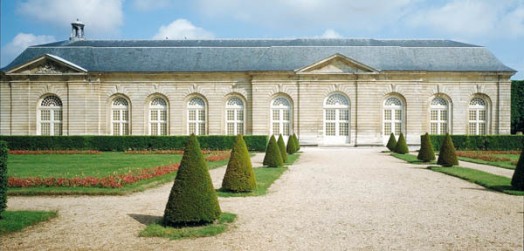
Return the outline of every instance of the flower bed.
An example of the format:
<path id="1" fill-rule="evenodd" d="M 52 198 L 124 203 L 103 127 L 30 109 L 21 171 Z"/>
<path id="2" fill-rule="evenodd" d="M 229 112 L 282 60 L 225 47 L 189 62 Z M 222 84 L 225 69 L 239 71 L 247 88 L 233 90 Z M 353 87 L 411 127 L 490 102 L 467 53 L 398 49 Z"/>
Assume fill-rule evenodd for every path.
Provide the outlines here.
<path id="1" fill-rule="evenodd" d="M 457 156 L 462 157 L 474 159 L 478 159 L 490 162 L 510 162 L 510 163 L 515 165 L 517 164 L 517 160 L 512 160 L 511 158 L 505 157 L 496 156 L 496 154 L 513 154 L 517 155 L 521 153 L 518 151 L 458 151 L 456 152 Z"/>
<path id="2" fill-rule="evenodd" d="M 98 154 L 102 152 L 95 150 L 11 150 L 10 149 L 9 154 L 16 155 L 33 155 L 52 154 Z"/>

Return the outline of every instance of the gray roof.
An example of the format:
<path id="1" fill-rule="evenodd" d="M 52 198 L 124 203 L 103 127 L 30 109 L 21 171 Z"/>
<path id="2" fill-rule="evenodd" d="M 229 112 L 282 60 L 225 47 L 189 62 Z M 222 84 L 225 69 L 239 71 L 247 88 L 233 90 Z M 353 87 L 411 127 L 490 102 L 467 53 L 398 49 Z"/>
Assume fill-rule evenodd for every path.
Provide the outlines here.
<path id="1" fill-rule="evenodd" d="M 29 47 L 2 71 L 6 72 L 47 54 L 57 56 L 91 72 L 232 72 L 255 71 L 294 71 L 313 64 L 337 54 L 339 54 L 379 71 L 451 71 L 514 72 L 516 71 L 506 66 L 484 47 L 447 40 L 386 40 L 364 39 L 318 39 L 256 40 L 91 40 L 65 41 Z"/>

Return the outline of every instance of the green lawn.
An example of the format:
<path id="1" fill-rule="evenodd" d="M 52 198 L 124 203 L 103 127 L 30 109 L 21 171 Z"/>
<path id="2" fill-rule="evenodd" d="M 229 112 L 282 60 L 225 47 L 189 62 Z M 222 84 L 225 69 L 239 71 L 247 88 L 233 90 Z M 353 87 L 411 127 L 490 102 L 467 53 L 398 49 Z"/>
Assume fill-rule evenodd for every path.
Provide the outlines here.
<path id="1" fill-rule="evenodd" d="M 437 162 L 435 161 L 427 162 L 423 162 L 420 160 L 418 160 L 416 155 L 408 154 L 391 153 L 391 156 L 393 156 L 397 158 L 405 161 L 409 163 L 416 164 L 433 164 Z"/>
<path id="2" fill-rule="evenodd" d="M 2 236 L 14 232 L 20 231 L 25 228 L 36 224 L 40 222 L 49 220 L 57 216 L 57 212 L 39 211 L 6 211 L 2 213 L 3 218 L 0 222 L 0 236 Z"/>

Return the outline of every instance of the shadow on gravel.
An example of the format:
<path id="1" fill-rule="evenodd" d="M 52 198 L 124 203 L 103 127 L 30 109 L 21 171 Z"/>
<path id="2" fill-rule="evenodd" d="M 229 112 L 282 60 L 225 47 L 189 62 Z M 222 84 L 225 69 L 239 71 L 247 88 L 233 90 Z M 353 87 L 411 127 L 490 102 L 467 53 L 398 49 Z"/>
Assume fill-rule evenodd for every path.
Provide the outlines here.
<path id="1" fill-rule="evenodd" d="M 128 214 L 129 216 L 137 221 L 142 224 L 147 225 L 148 225 L 159 222 L 163 219 L 162 218 L 161 216 L 157 216 L 140 214 Z"/>

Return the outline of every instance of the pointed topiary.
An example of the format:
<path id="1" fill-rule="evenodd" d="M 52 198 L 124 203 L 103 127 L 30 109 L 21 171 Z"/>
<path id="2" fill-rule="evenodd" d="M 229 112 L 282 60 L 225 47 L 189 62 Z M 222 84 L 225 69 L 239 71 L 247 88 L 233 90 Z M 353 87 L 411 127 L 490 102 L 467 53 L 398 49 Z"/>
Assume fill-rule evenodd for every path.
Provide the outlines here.
<path id="1" fill-rule="evenodd" d="M 394 152 L 401 154 L 405 154 L 410 152 L 409 151 L 406 141 L 402 132 L 401 132 L 397 143 L 395 147 Z"/>
<path id="2" fill-rule="evenodd" d="M 267 146 L 265 156 L 263 161 L 263 165 L 270 167 L 279 167 L 283 166 L 283 163 L 282 156 L 279 149 L 277 141 L 275 139 L 274 135 L 272 135 Z"/>
<path id="3" fill-rule="evenodd" d="M 289 154 L 293 154 L 297 151 L 296 148 L 296 144 L 294 140 L 294 136 L 292 135 L 288 137 L 288 139 L 286 147 L 286 152 Z"/>
<path id="4" fill-rule="evenodd" d="M 221 211 L 216 193 L 212 183 L 208 168 L 195 135 L 193 133 L 188 139 L 177 175 L 170 193 L 168 201 L 165 210 L 163 220 L 164 225 L 177 227 L 181 226 L 209 224 L 216 220 L 220 216 Z"/>
<path id="5" fill-rule="evenodd" d="M 7 143 L 4 141 L 0 141 L 0 219 L 2 219 L 2 214 L 5 210 L 7 207 L 7 192 L 8 186 L 7 188 L 8 183 L 7 170 L 7 166 L 8 150 Z"/>
<path id="6" fill-rule="evenodd" d="M 456 155 L 456 151 L 452 140 L 450 135 L 446 133 L 446 136 L 443 141 L 439 152 L 439 156 L 437 162 L 437 164 L 447 167 L 450 167 L 454 165 L 458 165 L 458 160 Z"/>
<path id="7" fill-rule="evenodd" d="M 298 152 L 300 149 L 300 143 L 298 138 L 296 134 L 294 133 L 293 135 L 295 146 L 296 151 L 294 152 Z"/>
<path id="8" fill-rule="evenodd" d="M 243 135 L 238 134 L 236 138 L 227 167 L 222 183 L 222 189 L 227 191 L 236 192 L 248 192 L 256 190 L 256 182 L 255 175 L 253 170 L 251 160 L 247 148 L 246 144 L 242 136 Z"/>
<path id="9" fill-rule="evenodd" d="M 511 184 L 513 188 L 524 191 L 524 148 L 523 148 L 516 166 L 514 173 L 512 177 Z"/>
<path id="10" fill-rule="evenodd" d="M 394 152 L 395 150 L 395 146 L 396 148 L 397 142 L 395 136 L 393 133 L 391 133 L 388 141 L 386 146 L 389 150 Z"/>
<path id="11" fill-rule="evenodd" d="M 429 162 L 436 159 L 434 151 L 431 143 L 429 134 L 427 132 L 425 135 L 421 135 L 421 147 L 418 154 L 417 159 L 418 159 L 424 162 Z"/>
<path id="12" fill-rule="evenodd" d="M 283 163 L 286 163 L 287 161 L 287 157 L 286 146 L 284 142 L 282 134 L 280 134 L 277 142 L 282 158 Z"/>

